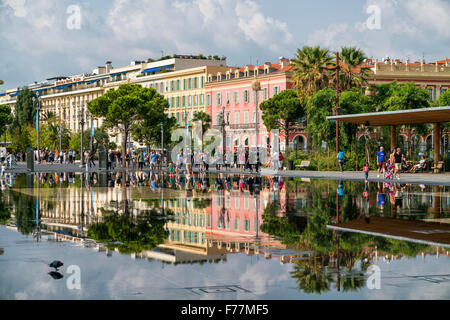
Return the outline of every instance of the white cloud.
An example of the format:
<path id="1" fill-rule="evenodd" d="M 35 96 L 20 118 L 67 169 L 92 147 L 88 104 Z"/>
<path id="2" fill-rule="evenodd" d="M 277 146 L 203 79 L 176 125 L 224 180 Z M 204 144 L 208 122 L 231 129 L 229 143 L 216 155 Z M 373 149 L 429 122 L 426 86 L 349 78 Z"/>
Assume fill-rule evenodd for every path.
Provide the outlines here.
<path id="1" fill-rule="evenodd" d="M 441 36 L 447 39 L 450 39 L 450 3 L 442 0 L 410 0 L 405 7 L 406 11 L 408 12 L 412 19 L 423 27 L 436 32 Z"/>
<path id="2" fill-rule="evenodd" d="M 14 15 L 18 17 L 24 17 L 27 15 L 27 11 L 25 7 L 25 0 L 3 0 L 4 3 L 12 8 L 14 12 Z"/>
<path id="3" fill-rule="evenodd" d="M 308 38 L 307 45 L 321 45 L 333 49 L 337 49 L 343 46 L 357 46 L 364 50 L 369 57 L 380 57 L 389 56 L 395 58 L 416 60 L 422 57 L 423 52 L 434 55 L 428 55 L 428 60 L 445 57 L 450 36 L 450 5 L 442 0 L 413 0 L 407 1 L 385 0 L 367 0 L 365 5 L 361 9 L 361 16 L 352 24 L 343 23 L 330 25 L 326 28 L 314 30 Z M 369 29 L 367 23 L 373 12 L 367 14 L 366 9 L 370 6 L 377 6 L 380 10 L 380 29 Z"/>

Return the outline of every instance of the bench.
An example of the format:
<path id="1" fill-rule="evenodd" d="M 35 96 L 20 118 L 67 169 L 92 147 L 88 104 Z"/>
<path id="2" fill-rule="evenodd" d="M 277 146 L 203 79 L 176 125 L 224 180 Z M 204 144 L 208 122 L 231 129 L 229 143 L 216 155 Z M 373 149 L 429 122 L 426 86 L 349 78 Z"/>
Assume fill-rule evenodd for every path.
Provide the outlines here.
<path id="1" fill-rule="evenodd" d="M 443 161 L 440 161 L 436 164 L 438 165 L 434 165 L 430 168 L 432 169 L 434 173 L 440 173 L 442 171 L 444 163 Z"/>
<path id="2" fill-rule="evenodd" d="M 309 167 L 310 165 L 310 161 L 301 161 L 300 165 L 296 165 L 296 167 L 301 168 Z"/>

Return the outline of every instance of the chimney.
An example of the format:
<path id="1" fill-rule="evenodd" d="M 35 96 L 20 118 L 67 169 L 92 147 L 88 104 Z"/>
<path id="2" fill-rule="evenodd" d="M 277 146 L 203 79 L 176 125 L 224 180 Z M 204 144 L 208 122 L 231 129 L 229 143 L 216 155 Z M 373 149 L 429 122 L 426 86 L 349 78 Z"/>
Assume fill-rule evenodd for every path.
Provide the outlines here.
<path id="1" fill-rule="evenodd" d="M 106 69 L 106 73 L 110 73 L 110 72 L 112 68 L 112 63 L 111 61 L 107 61 L 105 64 Z"/>
<path id="2" fill-rule="evenodd" d="M 289 59 L 286 58 L 282 56 L 279 58 L 281 66 L 282 69 L 287 67 L 287 65 L 288 67 L 290 62 Z"/>

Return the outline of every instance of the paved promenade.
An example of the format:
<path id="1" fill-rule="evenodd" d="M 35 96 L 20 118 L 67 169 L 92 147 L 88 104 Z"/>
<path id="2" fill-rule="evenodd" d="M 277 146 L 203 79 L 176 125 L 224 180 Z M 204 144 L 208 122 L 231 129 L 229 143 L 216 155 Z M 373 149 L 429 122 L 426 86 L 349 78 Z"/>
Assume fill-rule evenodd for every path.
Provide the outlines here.
<path id="1" fill-rule="evenodd" d="M 364 181 L 364 172 L 345 171 L 343 173 L 335 171 L 324 171 L 288 170 L 276 171 L 268 169 L 261 169 L 261 175 L 266 176 L 278 176 L 311 179 L 347 180 L 350 181 Z M 389 182 L 407 184 L 445 185 L 450 187 L 450 173 L 442 173 L 438 174 L 430 173 L 419 173 L 413 174 L 407 173 L 401 174 L 401 180 L 386 180 L 381 177 L 377 178 L 376 172 L 370 172 L 368 181 L 373 182 Z M 86 168 L 81 168 L 79 163 L 73 164 L 35 164 L 35 172 L 86 172 Z M 25 163 L 18 163 L 13 170 L 7 168 L 7 173 L 16 173 L 14 174 L 28 173 Z M 231 169 L 220 172 L 231 174 L 242 174 L 246 175 L 255 174 L 248 171 L 244 172 L 236 169 Z M 89 169 L 89 172 L 99 172 L 97 165 Z M 209 171 L 211 173 L 219 173 L 212 167 Z M 127 171 L 123 168 L 117 168 L 113 171 Z M 147 172 L 151 170 L 147 167 L 142 171 Z"/>

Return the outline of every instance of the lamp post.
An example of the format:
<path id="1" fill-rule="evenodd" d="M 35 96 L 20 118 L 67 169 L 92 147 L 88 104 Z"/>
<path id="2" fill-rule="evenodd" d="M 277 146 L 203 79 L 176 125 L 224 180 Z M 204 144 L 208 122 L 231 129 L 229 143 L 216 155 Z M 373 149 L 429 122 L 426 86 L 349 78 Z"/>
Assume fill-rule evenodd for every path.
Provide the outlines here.
<path id="1" fill-rule="evenodd" d="M 340 53 L 336 52 L 336 91 L 335 106 L 334 110 L 333 110 L 336 116 L 339 115 L 341 110 L 339 104 L 339 96 L 340 92 L 339 85 L 339 72 L 340 68 L 339 61 L 339 54 Z M 339 153 L 339 122 L 340 121 L 336 120 L 336 152 Z"/>
<path id="2" fill-rule="evenodd" d="M 255 131 L 256 137 L 255 141 L 256 151 L 258 153 L 259 138 L 258 121 L 259 123 L 258 106 L 259 108 L 258 103 L 259 91 L 261 91 L 261 86 L 260 82 L 256 79 L 255 79 L 252 84 L 252 88 L 255 93 Z M 258 164 L 256 164 L 256 169 L 258 172 Z M 258 154 L 257 157 L 258 159 Z"/>
<path id="3" fill-rule="evenodd" d="M 259 91 L 261 91 L 261 85 L 259 81 L 255 79 L 252 84 L 252 88 L 255 93 L 255 123 L 256 141 L 256 146 L 258 146 L 258 124 L 259 120 L 258 111 L 258 105 Z"/>
<path id="4" fill-rule="evenodd" d="M 81 163 L 80 167 L 84 167 L 84 160 L 83 143 L 83 133 L 85 121 L 84 120 L 84 110 L 83 108 L 79 110 L 79 115 L 81 130 L 81 138 L 80 155 L 80 163 Z"/>
<path id="5" fill-rule="evenodd" d="M 164 134 L 163 121 L 161 121 L 161 169 L 164 164 Z"/>
<path id="6" fill-rule="evenodd" d="M 225 168 L 226 168 L 225 163 L 226 143 L 226 137 L 225 126 L 229 124 L 228 121 L 225 120 L 225 107 L 223 104 L 222 109 L 220 126 L 222 127 L 222 162 Z"/>
<path id="7" fill-rule="evenodd" d="M 37 101 L 36 112 L 36 121 L 37 139 L 37 149 L 38 155 L 37 160 L 38 158 L 38 163 L 40 163 L 40 137 L 39 128 L 40 110 L 40 106 L 41 100 L 40 102 L 40 97 L 38 94 L 37 98 L 35 97 L 31 98 L 33 99 L 33 103 L 36 103 Z"/>

